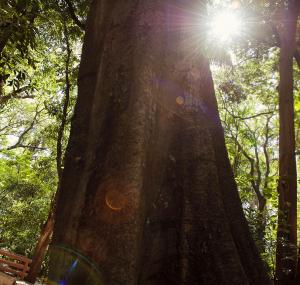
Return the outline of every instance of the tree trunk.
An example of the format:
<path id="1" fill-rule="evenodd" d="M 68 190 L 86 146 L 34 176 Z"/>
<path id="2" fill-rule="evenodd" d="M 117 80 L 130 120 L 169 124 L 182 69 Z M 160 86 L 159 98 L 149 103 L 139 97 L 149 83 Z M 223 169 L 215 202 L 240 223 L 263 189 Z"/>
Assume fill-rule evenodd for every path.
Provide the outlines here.
<path id="1" fill-rule="evenodd" d="M 279 195 L 278 218 L 277 243 L 276 254 L 276 279 L 279 284 L 288 284 L 289 280 L 293 279 L 295 276 L 297 260 L 297 177 L 296 170 L 295 147 L 294 110 L 293 87 L 293 58 L 296 47 L 296 34 L 297 20 L 299 12 L 299 1 L 295 0 L 290 0 L 287 5 L 285 13 L 283 32 L 281 38 L 281 45 L 279 69 L 280 74 L 279 93 L 279 116 L 280 124 L 279 147 L 279 172 L 278 191 Z"/>
<path id="2" fill-rule="evenodd" d="M 201 53 L 204 31 L 199 28 L 199 20 L 204 13 L 204 2 L 200 5 L 194 1 L 105 0 L 93 1 L 87 26 L 79 77 L 79 94 L 75 110 L 57 207 L 53 245 L 74 249 L 90 259 L 102 272 L 103 284 L 146 285 L 186 284 L 221 285 L 265 285 L 269 282 L 246 223 L 226 151 L 223 132 L 218 114 L 211 75 L 208 61 Z M 52 254 L 49 277 L 55 280 L 57 264 L 62 261 Z"/>
<path id="3" fill-rule="evenodd" d="M 40 234 L 40 237 L 34 251 L 32 262 L 28 275 L 25 279 L 27 281 L 33 284 L 35 283 L 37 277 L 40 272 L 45 253 L 49 245 L 53 231 L 54 223 L 54 216 L 52 211 L 51 211 L 45 224 L 44 225 Z"/>

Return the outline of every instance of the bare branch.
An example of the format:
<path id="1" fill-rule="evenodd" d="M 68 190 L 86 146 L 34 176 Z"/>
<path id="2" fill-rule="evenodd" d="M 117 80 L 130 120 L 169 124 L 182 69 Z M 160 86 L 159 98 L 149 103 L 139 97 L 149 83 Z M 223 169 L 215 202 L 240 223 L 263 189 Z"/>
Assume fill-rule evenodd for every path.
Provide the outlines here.
<path id="1" fill-rule="evenodd" d="M 6 148 L 5 150 L 11 150 L 20 147 L 24 147 L 24 145 L 22 143 L 23 138 L 24 138 L 29 131 L 33 128 L 35 123 L 38 116 L 44 109 L 40 109 L 42 110 L 37 111 L 31 123 L 20 135 L 17 142 L 11 146 Z"/>
<path id="2" fill-rule="evenodd" d="M 26 145 L 20 144 L 19 143 L 18 148 L 27 148 L 33 150 L 42 150 L 40 151 L 44 150 L 46 150 L 48 149 L 44 147 L 40 147 L 32 145 Z"/>
<path id="3" fill-rule="evenodd" d="M 242 116 L 235 115 L 231 113 L 227 110 L 225 111 L 228 111 L 231 116 L 236 119 L 245 120 L 246 120 L 254 118 L 261 116 L 273 114 L 275 111 L 275 110 L 264 112 L 263 112 L 249 116 L 245 117 L 240 117 Z"/>
<path id="4" fill-rule="evenodd" d="M 0 99 L 0 106 L 1 106 L 7 103 L 9 100 L 14 99 L 23 99 L 34 98 L 34 96 L 32 95 L 27 94 L 26 91 L 31 87 L 29 86 L 25 86 L 13 91 L 9 94 L 5 96 L 1 96 Z M 26 94 L 23 94 L 24 93 Z"/>

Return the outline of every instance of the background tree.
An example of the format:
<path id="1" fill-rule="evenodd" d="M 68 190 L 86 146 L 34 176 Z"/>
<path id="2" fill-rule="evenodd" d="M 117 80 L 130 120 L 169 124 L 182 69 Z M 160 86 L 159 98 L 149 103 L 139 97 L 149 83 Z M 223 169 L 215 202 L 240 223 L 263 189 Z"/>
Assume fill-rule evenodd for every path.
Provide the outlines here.
<path id="1" fill-rule="evenodd" d="M 280 47 L 280 54 L 279 71 L 280 75 L 279 90 L 279 115 L 280 125 L 279 148 L 279 179 L 278 183 L 279 201 L 278 221 L 276 263 L 276 276 L 278 280 L 278 284 L 288 284 L 288 280 L 295 278 L 297 261 L 297 178 L 295 152 L 295 138 L 294 115 L 294 101 L 293 92 L 294 88 L 293 79 L 293 59 L 296 48 L 296 33 L 297 23 L 300 7 L 300 2 L 291 0 L 287 2 L 286 7 L 284 7 L 283 26 L 283 31 L 280 35 L 281 44 Z"/>

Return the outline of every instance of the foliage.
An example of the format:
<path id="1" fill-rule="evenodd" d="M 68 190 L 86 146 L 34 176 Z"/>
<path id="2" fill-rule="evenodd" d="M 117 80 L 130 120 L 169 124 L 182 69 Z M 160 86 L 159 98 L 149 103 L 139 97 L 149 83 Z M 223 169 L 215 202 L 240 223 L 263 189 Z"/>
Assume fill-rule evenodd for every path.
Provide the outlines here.
<path id="1" fill-rule="evenodd" d="M 29 254 L 35 244 L 40 227 L 43 223 L 45 218 L 49 210 L 49 202 L 52 198 L 52 194 L 57 182 L 56 171 L 50 158 L 40 156 L 29 151 L 18 154 L 14 153 L 8 153 L 2 156 L 0 163 L 0 172 L 1 180 L 0 191 L 1 195 L 0 204 L 1 213 L 0 218 L 1 230 L 0 234 L 1 238 L 1 247 L 9 248 L 14 251 Z"/>
<path id="2" fill-rule="evenodd" d="M 76 97 L 76 80 L 78 69 L 83 31 L 74 21 L 69 12 L 69 7 L 65 1 L 28 1 L 11 1 L 0 2 L 0 151 L 0 247 L 4 247 L 21 254 L 25 254 L 31 256 L 42 226 L 48 215 L 50 205 L 57 188 L 58 179 L 56 166 L 57 154 L 57 145 L 61 143 L 63 153 L 66 147 L 70 122 Z M 70 46 L 70 57 L 68 61 L 68 79 L 71 87 L 62 140 L 58 142 L 62 121 L 64 104 L 66 99 L 66 83 L 67 39 Z M 84 24 L 89 1 L 73 1 L 73 10 Z"/>
<path id="3" fill-rule="evenodd" d="M 276 49 L 271 49 L 266 53 L 257 54 L 254 50 L 249 49 L 247 53 L 254 56 L 245 56 L 243 51 L 236 51 L 232 66 L 214 67 L 214 76 L 221 117 L 225 131 L 227 147 L 246 216 L 251 230 L 258 246 L 272 273 L 274 272 L 274 259 L 276 240 L 277 207 L 278 151 L 278 129 L 277 98 L 278 74 L 277 68 L 278 54 Z"/>

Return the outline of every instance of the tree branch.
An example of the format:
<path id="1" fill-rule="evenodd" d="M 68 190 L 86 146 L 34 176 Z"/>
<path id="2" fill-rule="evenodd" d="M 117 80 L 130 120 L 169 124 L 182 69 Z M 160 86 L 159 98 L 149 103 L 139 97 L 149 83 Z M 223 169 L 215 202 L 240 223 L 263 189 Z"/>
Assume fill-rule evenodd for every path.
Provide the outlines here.
<path id="1" fill-rule="evenodd" d="M 40 147 L 32 145 L 26 145 L 20 144 L 19 143 L 18 148 L 27 148 L 33 150 L 42 150 L 40 151 L 44 150 L 46 150 L 48 149 L 44 147 Z"/>
<path id="2" fill-rule="evenodd" d="M 268 112 L 264 112 L 249 116 L 245 117 L 238 116 L 230 113 L 230 115 L 234 118 L 242 120 L 246 120 L 254 118 L 265 115 L 273 114 L 275 112 L 273 111 L 266 111 Z"/>
<path id="3" fill-rule="evenodd" d="M 265 175 L 264 188 L 265 190 L 268 186 L 268 180 L 270 172 L 270 163 L 269 154 L 267 150 L 268 146 L 269 138 L 269 124 L 271 117 L 268 117 L 267 120 L 266 124 L 265 139 L 263 146 L 263 150 L 265 158 L 266 168 Z"/>
<path id="4" fill-rule="evenodd" d="M 34 96 L 32 95 L 28 95 L 26 92 L 26 90 L 28 90 L 30 86 L 25 86 L 16 90 L 11 92 L 11 93 L 5 96 L 1 96 L 0 99 L 0 106 L 1 106 L 7 103 L 9 100 L 14 99 L 23 99 L 34 98 Z M 23 92 L 25 92 L 25 95 L 22 95 Z"/>
<path id="5" fill-rule="evenodd" d="M 22 141 L 24 137 L 33 127 L 39 114 L 44 110 L 42 108 L 40 111 L 36 111 L 36 113 L 31 123 L 20 135 L 17 142 L 11 146 L 6 148 L 5 150 L 11 150 L 19 147 L 23 147 L 26 146 L 22 144 Z"/>
<path id="6" fill-rule="evenodd" d="M 77 26 L 83 30 L 84 32 L 85 30 L 85 24 L 80 21 L 77 16 L 75 12 L 75 10 L 73 6 L 71 1 L 69 0 L 65 0 L 65 1 L 67 5 L 67 9 L 69 13 L 70 16 Z"/>

